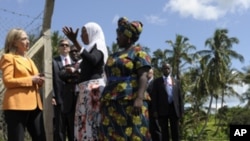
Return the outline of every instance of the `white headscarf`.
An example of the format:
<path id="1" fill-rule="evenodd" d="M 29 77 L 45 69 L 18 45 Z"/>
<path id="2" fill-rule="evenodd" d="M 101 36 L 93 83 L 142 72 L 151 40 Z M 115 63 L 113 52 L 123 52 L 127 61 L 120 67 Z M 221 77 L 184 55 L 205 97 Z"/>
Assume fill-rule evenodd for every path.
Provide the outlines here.
<path id="1" fill-rule="evenodd" d="M 94 22 L 89 22 L 83 26 L 87 29 L 86 30 L 88 35 L 89 43 L 86 48 L 87 51 L 89 52 L 94 46 L 96 44 L 97 49 L 101 51 L 103 53 L 104 57 L 103 56 L 104 62 L 105 63 L 106 63 L 108 56 L 107 46 L 106 46 L 104 34 L 101 27 L 96 23 Z"/>

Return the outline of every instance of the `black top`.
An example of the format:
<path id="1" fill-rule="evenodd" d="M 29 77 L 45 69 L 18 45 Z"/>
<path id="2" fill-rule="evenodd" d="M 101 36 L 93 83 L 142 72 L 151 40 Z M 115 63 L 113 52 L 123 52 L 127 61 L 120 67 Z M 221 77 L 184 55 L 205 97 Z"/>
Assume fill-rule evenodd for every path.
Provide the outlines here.
<path id="1" fill-rule="evenodd" d="M 88 52 L 85 50 L 83 50 L 83 51 L 80 55 L 82 59 L 82 61 L 80 65 L 81 72 L 80 75 L 78 82 L 80 83 L 84 81 L 87 81 L 93 79 L 97 79 L 102 77 L 104 64 L 103 57 L 104 57 L 102 52 L 95 47 L 94 46 L 90 52 Z"/>

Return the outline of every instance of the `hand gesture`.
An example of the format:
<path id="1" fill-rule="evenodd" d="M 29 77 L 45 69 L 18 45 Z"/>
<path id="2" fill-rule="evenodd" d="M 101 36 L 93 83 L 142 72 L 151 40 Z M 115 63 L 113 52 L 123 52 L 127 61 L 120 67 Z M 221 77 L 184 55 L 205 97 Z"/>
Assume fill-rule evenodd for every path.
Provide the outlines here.
<path id="1" fill-rule="evenodd" d="M 75 71 L 74 67 L 66 66 L 68 67 L 65 67 L 66 72 L 69 73 L 73 73 Z"/>
<path id="2" fill-rule="evenodd" d="M 79 29 L 77 28 L 75 32 L 73 31 L 72 27 L 69 27 L 65 26 L 65 28 L 64 26 L 62 30 L 63 32 L 67 37 L 69 39 L 73 42 L 75 42 L 77 39 L 77 37 Z"/>

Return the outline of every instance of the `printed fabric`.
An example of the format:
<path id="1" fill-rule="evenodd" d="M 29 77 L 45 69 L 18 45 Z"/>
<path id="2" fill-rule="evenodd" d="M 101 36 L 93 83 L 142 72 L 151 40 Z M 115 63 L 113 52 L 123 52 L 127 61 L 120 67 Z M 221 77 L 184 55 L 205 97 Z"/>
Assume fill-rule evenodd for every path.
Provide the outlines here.
<path id="1" fill-rule="evenodd" d="M 95 80 L 91 80 L 83 82 L 78 85 L 79 87 L 79 94 L 77 99 L 75 115 L 74 131 L 75 141 L 97 141 L 98 139 L 98 130 L 100 122 L 100 100 L 101 94 L 105 85 L 104 80 L 105 79 L 97 79 Z"/>
<path id="2" fill-rule="evenodd" d="M 126 53 L 122 54 L 116 53 L 110 56 L 109 57 L 105 69 L 107 77 L 107 84 L 103 92 L 101 99 L 101 119 L 99 139 L 101 141 L 149 141 L 151 140 L 148 125 L 149 127 L 148 116 L 148 109 L 147 100 L 150 100 L 149 93 L 145 92 L 141 115 L 137 116 L 131 114 L 133 107 L 134 100 L 137 96 L 138 85 L 137 82 L 136 70 L 142 67 L 150 67 L 150 58 L 148 54 L 143 51 L 141 47 L 134 47 Z"/>

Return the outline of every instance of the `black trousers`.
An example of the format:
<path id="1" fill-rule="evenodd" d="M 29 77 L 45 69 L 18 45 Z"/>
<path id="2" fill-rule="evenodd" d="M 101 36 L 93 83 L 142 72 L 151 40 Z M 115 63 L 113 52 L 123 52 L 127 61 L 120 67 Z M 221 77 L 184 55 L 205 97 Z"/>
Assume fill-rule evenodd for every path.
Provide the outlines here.
<path id="1" fill-rule="evenodd" d="M 68 138 L 68 140 L 67 141 L 74 141 L 74 125 L 75 109 L 76 97 L 74 97 L 74 101 L 72 107 L 71 105 L 71 110 L 65 113 L 66 112 L 62 112 L 62 106 L 61 104 L 54 107 L 54 141 L 66 141 L 66 138 Z"/>
<path id="2" fill-rule="evenodd" d="M 168 113 L 166 116 L 159 116 L 158 118 L 159 124 L 161 128 L 162 136 L 162 141 L 171 141 L 170 138 L 172 138 L 172 141 L 180 141 L 180 132 L 179 125 L 180 127 L 179 122 L 180 122 L 179 118 L 176 116 L 175 107 L 174 109 L 174 104 L 172 103 L 173 104 L 169 104 Z M 170 131 L 169 129 L 170 126 Z"/>
<path id="3" fill-rule="evenodd" d="M 151 118 L 149 118 L 149 130 L 151 135 L 152 141 L 162 141 L 162 136 L 161 127 L 160 127 L 158 119 L 154 119 L 153 117 Z"/>
<path id="4" fill-rule="evenodd" d="M 25 132 L 26 128 L 32 139 L 32 141 L 46 141 L 44 126 L 43 119 L 43 115 L 41 110 L 40 109 L 37 109 L 28 111 L 12 110 L 5 110 L 4 113 L 5 120 L 7 124 L 8 137 L 8 141 L 24 141 Z"/>
<path id="5" fill-rule="evenodd" d="M 163 141 L 161 140 L 162 138 L 161 127 L 160 127 L 158 119 L 155 119 L 153 116 L 152 105 L 150 100 L 148 104 L 150 106 L 148 107 L 149 113 L 149 133 L 150 131 L 152 141 Z"/>

